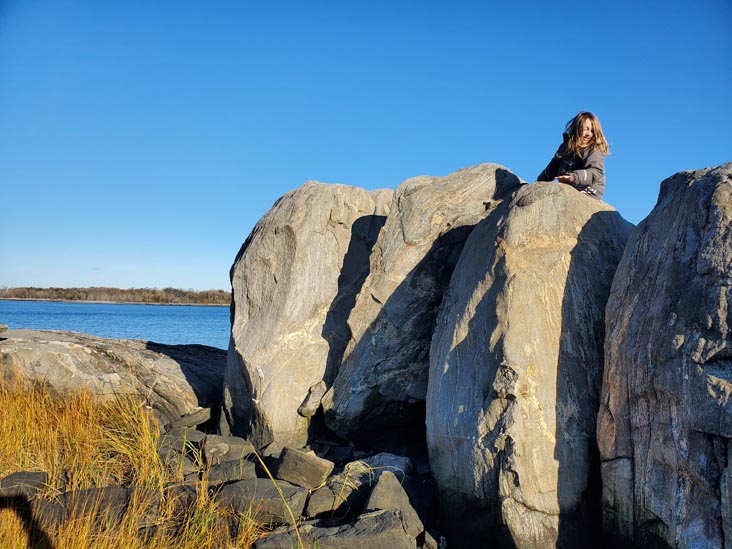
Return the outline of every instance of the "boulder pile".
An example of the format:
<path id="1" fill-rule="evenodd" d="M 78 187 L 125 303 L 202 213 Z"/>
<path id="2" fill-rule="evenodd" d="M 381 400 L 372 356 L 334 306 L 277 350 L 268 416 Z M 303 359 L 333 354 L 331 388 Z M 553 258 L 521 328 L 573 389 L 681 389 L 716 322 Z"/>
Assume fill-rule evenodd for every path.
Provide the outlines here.
<path id="1" fill-rule="evenodd" d="M 132 390 L 149 395 L 165 433 L 158 450 L 163 461 L 186 472 L 187 483 L 169 487 L 163 499 L 207 490 L 221 506 L 238 512 L 255 502 L 259 520 L 273 528 L 255 547 L 516 547 L 523 548 L 615 546 L 722 547 L 732 545 L 732 241 L 732 164 L 675 175 L 662 182 L 658 202 L 649 216 L 635 228 L 610 206 L 558 183 L 526 183 L 499 164 L 481 164 L 440 178 L 420 177 L 405 181 L 393 192 L 309 182 L 279 199 L 246 239 L 232 267 L 232 332 L 226 359 L 197 348 L 199 362 L 185 349 L 109 342 L 63 334 L 5 332 L 0 338 L 0 355 L 6 379 L 17 368 L 61 388 L 90 384 L 100 393 Z M 43 479 L 23 471 L 0 482 L 1 494 L 30 494 Z M 86 494 L 66 494 L 47 514 L 56 523 L 85 508 Z M 101 488 L 106 508 L 124 508 L 133 486 Z"/>
<path id="2" fill-rule="evenodd" d="M 403 457 L 385 453 L 363 456 L 346 463 L 331 461 L 317 456 L 314 451 L 286 447 L 276 455 L 258 456 L 254 447 L 246 439 L 206 434 L 196 429 L 174 428 L 160 439 L 158 455 L 171 471 L 185 471 L 184 482 L 169 483 L 161 493 L 133 486 L 111 486 L 62 492 L 52 500 L 39 496 L 49 491 L 49 478 L 46 472 L 19 471 L 0 479 L 0 503 L 24 516 L 32 518 L 28 527 L 38 544 L 71 521 L 86 520 L 120 524 L 134 504 L 137 522 L 135 529 L 143 540 L 151 530 L 162 527 L 173 529 L 177 526 L 158 519 L 164 508 L 175 504 L 178 515 L 185 515 L 199 501 L 201 491 L 218 504 L 223 520 L 253 511 L 253 518 L 273 532 L 254 547 L 298 547 L 298 537 L 310 546 L 326 548 L 356 547 L 373 548 L 394 548 L 439 547 L 423 524 L 433 521 L 428 466 Z M 416 511 L 411 501 L 423 502 Z M 139 508 L 142 503 L 146 508 L 143 513 Z"/>

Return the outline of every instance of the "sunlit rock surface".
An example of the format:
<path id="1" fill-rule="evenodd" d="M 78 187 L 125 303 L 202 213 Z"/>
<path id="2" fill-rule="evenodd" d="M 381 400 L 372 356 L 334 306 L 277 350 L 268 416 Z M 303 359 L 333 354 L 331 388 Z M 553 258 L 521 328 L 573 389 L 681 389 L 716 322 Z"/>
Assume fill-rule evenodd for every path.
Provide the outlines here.
<path id="1" fill-rule="evenodd" d="M 77 332 L 29 330 L 9 330 L 0 335 L 0 363 L 3 379 L 33 380 L 43 383 L 59 393 L 71 390 L 88 390 L 101 398 L 130 396 L 150 406 L 163 425 L 192 426 L 206 422 L 211 416 L 211 409 L 220 407 L 226 351 L 202 345 L 168 345 L 139 340 L 106 339 Z"/>
<path id="2" fill-rule="evenodd" d="M 632 226 L 607 204 L 584 196 L 570 187 L 554 183 L 539 183 L 522 187 L 511 202 L 503 203 L 475 228 L 466 243 L 441 306 L 431 347 L 426 425 L 431 468 L 438 487 L 442 520 L 452 547 L 477 547 L 493 541 L 519 547 L 590 546 L 599 529 L 599 476 L 595 437 L 595 426 L 602 371 L 605 306 L 612 279 Z"/>
<path id="3" fill-rule="evenodd" d="M 241 249 L 231 270 L 233 308 L 232 333 L 225 379 L 224 398 L 225 412 L 233 434 L 249 437 L 258 447 L 275 441 L 278 445 L 298 447 L 306 443 L 311 419 L 297 413 L 313 386 L 324 380 L 331 383 L 350 335 L 346 320 L 369 268 L 368 258 L 386 215 L 392 194 L 390 190 L 370 192 L 355 187 L 310 182 L 283 196 L 257 224 Z"/>
<path id="4" fill-rule="evenodd" d="M 634 230 L 614 281 L 607 309 L 606 359 L 601 405 L 598 421 L 598 437 L 602 463 L 604 524 L 607 538 L 621 547 L 631 543 L 648 547 L 660 541 L 672 547 L 728 547 L 732 540 L 732 444 L 732 256 L 732 163 L 712 169 L 682 172 L 662 182 L 658 202 L 649 216 Z"/>
<path id="5" fill-rule="evenodd" d="M 428 352 L 437 311 L 453 270 L 467 237 L 475 226 L 522 184 L 519 178 L 498 164 L 483 164 L 458 171 L 445 177 L 416 177 L 403 182 L 396 190 L 387 220 L 370 256 L 370 271 L 348 319 L 351 337 L 333 386 L 322 400 L 327 425 L 342 436 L 372 443 L 386 443 L 388 438 L 398 445 L 416 434 L 424 445 L 424 409 L 429 363 Z"/>

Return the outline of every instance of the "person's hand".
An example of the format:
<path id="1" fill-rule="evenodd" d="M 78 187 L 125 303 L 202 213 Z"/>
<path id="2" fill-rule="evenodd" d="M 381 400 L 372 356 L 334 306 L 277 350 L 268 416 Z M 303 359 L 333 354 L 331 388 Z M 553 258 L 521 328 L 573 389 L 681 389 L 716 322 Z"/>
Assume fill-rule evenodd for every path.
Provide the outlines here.
<path id="1" fill-rule="evenodd" d="M 570 175 L 561 175 L 556 177 L 556 178 L 559 182 L 564 183 L 571 184 L 572 182 L 572 176 Z"/>

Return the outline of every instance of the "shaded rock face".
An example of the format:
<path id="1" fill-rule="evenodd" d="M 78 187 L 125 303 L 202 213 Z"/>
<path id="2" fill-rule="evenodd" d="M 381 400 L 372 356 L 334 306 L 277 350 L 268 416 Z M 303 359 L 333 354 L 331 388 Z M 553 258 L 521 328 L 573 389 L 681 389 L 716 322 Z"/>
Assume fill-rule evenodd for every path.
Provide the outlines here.
<path id="1" fill-rule="evenodd" d="M 232 292 L 232 334 L 228 356 L 224 390 L 224 408 L 232 434 L 249 437 L 259 448 L 271 442 L 298 447 L 307 441 L 310 418 L 298 414 L 312 387 L 322 381 L 331 383 L 350 335 L 346 320 L 369 268 L 368 257 L 387 213 L 392 191 L 369 192 L 355 187 L 310 182 L 283 196 L 258 223 L 242 247 L 231 270 Z"/>
<path id="2" fill-rule="evenodd" d="M 168 345 L 139 340 L 124 340 L 106 339 L 81 333 L 57 331 L 7 330 L 0 338 L 0 363 L 5 381 L 19 375 L 23 379 L 43 382 L 58 392 L 86 389 L 100 397 L 134 396 L 147 403 L 154 409 L 156 416 L 163 425 L 194 426 L 210 419 L 211 409 L 220 406 L 226 357 L 226 352 L 216 348 L 199 345 Z"/>
<path id="3" fill-rule="evenodd" d="M 606 535 L 620 545 L 647 545 L 661 541 L 673 547 L 726 547 L 732 542 L 732 444 L 732 242 L 732 163 L 712 169 L 680 173 L 664 181 L 654 210 L 634 231 L 618 270 L 607 307 L 606 357 L 601 406 L 598 421 L 598 440 L 602 463 L 603 493 L 603 518 Z"/>
<path id="4" fill-rule="evenodd" d="M 523 186 L 512 200 L 499 205 L 469 236 L 442 303 L 431 347 L 426 422 L 430 463 L 439 493 L 441 515 L 452 547 L 478 547 L 495 540 L 516 547 L 590 546 L 599 527 L 599 473 L 596 469 L 595 425 L 603 363 L 604 311 L 612 279 L 632 227 L 611 207 L 554 182 Z"/>
<path id="5" fill-rule="evenodd" d="M 420 438 L 424 447 L 424 410 L 429 362 L 428 351 L 438 308 L 466 238 L 480 220 L 486 217 L 498 204 L 521 184 L 520 179 L 498 164 L 484 164 L 456 172 L 446 177 L 419 177 L 407 180 L 397 188 L 388 217 L 370 256 L 370 271 L 348 319 L 351 337 L 335 382 L 323 399 L 326 425 L 343 437 L 384 445 L 390 436 L 399 444 L 413 434 Z"/>

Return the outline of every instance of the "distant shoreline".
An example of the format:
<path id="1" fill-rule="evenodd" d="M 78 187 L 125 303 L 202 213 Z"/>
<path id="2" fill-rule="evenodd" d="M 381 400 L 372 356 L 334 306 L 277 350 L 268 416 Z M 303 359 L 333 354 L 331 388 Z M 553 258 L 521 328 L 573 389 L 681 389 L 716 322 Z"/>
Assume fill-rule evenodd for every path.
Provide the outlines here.
<path id="1" fill-rule="evenodd" d="M 180 306 L 201 307 L 209 306 L 210 307 L 229 307 L 230 304 L 189 303 L 152 302 L 118 301 L 94 300 L 80 300 L 58 299 L 24 298 L 11 297 L 13 298 L 0 297 L 0 301 L 28 301 L 49 302 L 70 303 L 107 304 L 130 305 Z"/>

